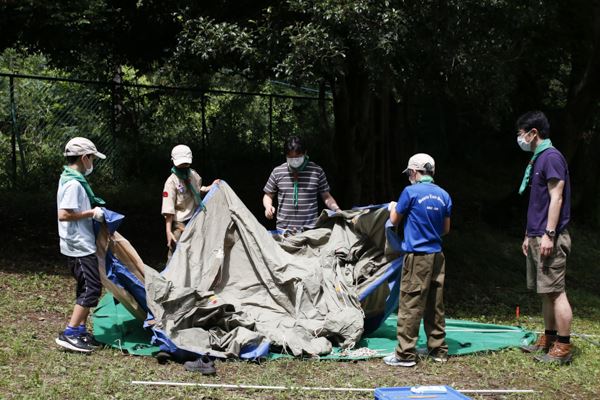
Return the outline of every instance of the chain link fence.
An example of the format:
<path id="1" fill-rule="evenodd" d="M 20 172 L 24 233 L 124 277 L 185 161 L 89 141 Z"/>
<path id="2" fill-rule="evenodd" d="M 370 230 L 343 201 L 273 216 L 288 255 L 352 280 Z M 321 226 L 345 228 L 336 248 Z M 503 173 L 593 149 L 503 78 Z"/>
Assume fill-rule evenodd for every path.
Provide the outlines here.
<path id="1" fill-rule="evenodd" d="M 0 74 L 0 189 L 54 187 L 64 161 L 63 151 L 66 141 L 75 136 L 89 137 L 108 158 L 95 166 L 94 181 L 114 185 L 125 185 L 133 179 L 137 182 L 163 182 L 170 168 L 170 149 L 179 142 L 189 145 L 194 153 L 194 166 L 206 180 L 221 178 L 259 196 L 272 168 L 283 161 L 283 143 L 288 136 L 297 135 L 304 137 L 308 144 L 309 154 L 327 170 L 331 159 L 330 130 L 326 127 L 334 125 L 331 101 L 313 96 L 289 94 L 290 88 L 284 88 L 285 94 L 273 92 L 277 89 L 270 85 L 267 92 L 212 90 L 184 87 L 167 87 L 126 83 L 84 81 L 72 79 L 11 74 Z"/>

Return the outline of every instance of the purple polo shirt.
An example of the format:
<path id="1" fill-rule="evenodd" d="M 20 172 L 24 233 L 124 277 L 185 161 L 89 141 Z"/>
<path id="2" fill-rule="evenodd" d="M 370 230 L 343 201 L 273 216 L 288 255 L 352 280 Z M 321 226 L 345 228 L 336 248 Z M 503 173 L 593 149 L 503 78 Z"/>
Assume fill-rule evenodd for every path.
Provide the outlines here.
<path id="1" fill-rule="evenodd" d="M 557 233 L 562 232 L 566 227 L 570 219 L 571 194 L 569 173 L 567 163 L 563 155 L 556 148 L 549 148 L 541 153 L 538 157 L 533 166 L 530 182 L 531 189 L 527 217 L 527 233 L 528 237 L 542 236 L 546 230 L 550 200 L 547 184 L 550 179 L 564 180 L 563 200 L 558 223 L 556 229 Z"/>

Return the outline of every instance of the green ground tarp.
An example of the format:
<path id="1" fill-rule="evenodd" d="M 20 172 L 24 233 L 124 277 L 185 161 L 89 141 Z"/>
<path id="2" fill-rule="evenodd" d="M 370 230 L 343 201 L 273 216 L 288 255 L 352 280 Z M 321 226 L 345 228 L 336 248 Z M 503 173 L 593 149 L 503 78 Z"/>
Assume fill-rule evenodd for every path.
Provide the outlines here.
<path id="1" fill-rule="evenodd" d="M 143 329 L 142 323 L 133 316 L 127 309 L 120 304 L 115 304 L 112 295 L 106 294 L 93 314 L 94 334 L 98 340 L 115 348 L 125 350 L 131 354 L 148 356 L 159 351 L 158 347 L 150 345 L 151 333 Z M 535 340 L 535 333 L 518 327 L 471 322 L 459 320 L 446 319 L 446 332 L 450 355 L 462 355 L 481 352 L 498 350 L 528 344 Z M 343 351 L 337 348 L 330 354 L 319 359 L 361 359 L 384 356 L 393 352 L 396 345 L 396 315 L 391 315 L 378 330 L 361 339 L 356 348 L 350 351 Z M 427 346 L 422 325 L 418 345 L 419 349 Z M 273 354 L 268 358 L 275 359 L 287 355 Z M 371 349 L 367 352 L 361 352 L 365 348 Z"/>
<path id="2" fill-rule="evenodd" d="M 152 335 L 150 331 L 144 329 L 141 321 L 137 319 L 121 304 L 116 304 L 113 295 L 108 292 L 100 301 L 92 316 L 93 320 L 93 331 L 95 338 L 99 341 L 112 347 L 126 351 L 130 354 L 146 356 L 150 356 L 159 351 L 159 348 L 150 344 Z"/>

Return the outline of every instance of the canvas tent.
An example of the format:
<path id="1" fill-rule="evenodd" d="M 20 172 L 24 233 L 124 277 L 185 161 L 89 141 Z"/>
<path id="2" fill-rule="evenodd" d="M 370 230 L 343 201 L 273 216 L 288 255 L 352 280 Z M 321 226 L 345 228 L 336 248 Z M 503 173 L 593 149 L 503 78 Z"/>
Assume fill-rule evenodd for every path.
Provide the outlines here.
<path id="1" fill-rule="evenodd" d="M 223 182 L 209 192 L 205 199 L 206 209 L 197 211 L 178 243 L 175 253 L 164 271 L 160 273 L 144 264 L 128 242 L 115 232 L 123 216 L 107 212 L 107 223 L 98 233 L 98 254 L 103 260 L 101 266 L 106 273 L 107 287 L 128 313 L 146 321 L 145 326 L 152 331 L 152 342 L 168 352 L 206 354 L 222 357 L 260 358 L 274 351 L 294 355 L 323 356 L 331 353 L 333 348 L 353 348 L 364 334 L 375 331 L 397 306 L 401 261 L 398 250 L 400 241 L 388 223 L 388 213 L 385 206 L 366 207 L 335 213 L 323 211 L 316 228 L 293 236 L 287 237 L 267 231 L 248 210 L 227 184 Z M 108 320 L 109 315 L 103 315 L 100 322 Z M 100 308 L 105 314 L 109 308 Z"/>
<path id="2" fill-rule="evenodd" d="M 115 232 L 123 216 L 107 212 L 107 225 L 98 234 L 99 252 L 103 268 L 107 273 L 106 286 L 129 311 L 139 317 L 145 312 L 149 312 L 156 341 L 169 351 L 181 350 L 227 357 L 251 354 L 255 357 L 258 347 L 263 352 L 275 349 L 295 355 L 321 355 L 329 353 L 333 346 L 352 347 L 360 340 L 366 326 L 373 331 L 394 307 L 394 297 L 390 297 L 399 269 L 398 253 L 385 236 L 394 235 L 391 229 L 385 229 L 387 209 L 379 207 L 321 214 L 316 228 L 290 237 L 269 233 L 254 217 L 226 183 L 222 183 L 205 197 L 206 210 L 199 210 L 187 227 L 167 268 L 161 273 L 144 265 L 128 242 Z M 391 281 L 392 287 L 384 283 Z"/>

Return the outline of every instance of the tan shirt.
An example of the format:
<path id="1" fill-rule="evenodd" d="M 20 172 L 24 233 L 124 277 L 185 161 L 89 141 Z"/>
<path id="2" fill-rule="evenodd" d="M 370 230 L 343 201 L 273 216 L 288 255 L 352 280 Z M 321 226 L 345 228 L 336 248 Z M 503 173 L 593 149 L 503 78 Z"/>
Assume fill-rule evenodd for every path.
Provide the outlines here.
<path id="1" fill-rule="evenodd" d="M 195 200 L 192 192 L 187 187 L 184 180 L 179 179 L 175 174 L 171 174 L 166 181 L 164 187 L 162 196 L 162 215 L 169 214 L 174 215 L 174 221 L 180 222 L 184 222 L 190 219 L 198 205 Z M 195 189 L 200 193 L 200 188 L 202 185 L 202 179 L 195 170 L 190 168 L 191 182 Z"/>

